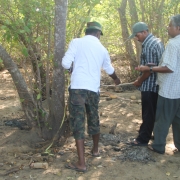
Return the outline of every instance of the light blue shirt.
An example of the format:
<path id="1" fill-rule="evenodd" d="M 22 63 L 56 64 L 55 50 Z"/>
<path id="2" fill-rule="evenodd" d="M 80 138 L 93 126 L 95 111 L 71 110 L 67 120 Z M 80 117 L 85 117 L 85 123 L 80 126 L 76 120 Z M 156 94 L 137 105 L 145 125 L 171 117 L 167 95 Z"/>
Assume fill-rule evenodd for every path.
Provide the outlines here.
<path id="1" fill-rule="evenodd" d="M 177 35 L 177 36 L 169 40 L 169 41 L 163 54 L 161 62 L 160 62 L 159 66 L 166 66 L 171 70 L 174 72 L 170 73 L 158 73 L 159 94 L 161 96 L 170 99 L 179 99 L 180 97 L 180 35 Z"/>

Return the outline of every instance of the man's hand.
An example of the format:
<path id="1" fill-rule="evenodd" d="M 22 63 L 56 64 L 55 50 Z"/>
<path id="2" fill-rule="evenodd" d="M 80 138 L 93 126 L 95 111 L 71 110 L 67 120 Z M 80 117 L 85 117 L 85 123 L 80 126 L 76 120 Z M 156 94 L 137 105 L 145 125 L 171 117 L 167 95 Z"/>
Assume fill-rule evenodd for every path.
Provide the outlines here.
<path id="1" fill-rule="evenodd" d="M 142 72 L 145 72 L 150 71 L 150 67 L 146 66 L 141 66 L 143 65 L 136 67 L 135 66 L 135 70 Z"/>
<path id="2" fill-rule="evenodd" d="M 135 80 L 133 84 L 135 87 L 139 87 L 143 84 L 139 82 L 137 78 L 136 82 Z"/>
<path id="3" fill-rule="evenodd" d="M 119 85 L 121 82 L 119 78 L 118 77 L 115 79 L 114 80 L 115 85 Z"/>
<path id="4" fill-rule="evenodd" d="M 140 77 L 138 77 L 137 80 L 134 81 L 133 85 L 136 87 L 140 87 L 142 84 L 142 80 L 141 82 Z"/>
<path id="5" fill-rule="evenodd" d="M 114 73 L 110 75 L 109 75 L 114 81 L 115 85 L 117 85 L 121 83 L 119 78 L 117 76 L 114 70 Z"/>

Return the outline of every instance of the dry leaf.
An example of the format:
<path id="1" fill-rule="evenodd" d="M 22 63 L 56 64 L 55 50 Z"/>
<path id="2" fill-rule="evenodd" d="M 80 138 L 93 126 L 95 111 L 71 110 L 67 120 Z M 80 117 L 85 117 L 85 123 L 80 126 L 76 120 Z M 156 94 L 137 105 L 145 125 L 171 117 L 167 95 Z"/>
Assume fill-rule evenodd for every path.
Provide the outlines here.
<path id="1" fill-rule="evenodd" d="M 67 161 L 68 162 L 70 162 L 69 158 Z"/>
<path id="2" fill-rule="evenodd" d="M 170 176 L 170 172 L 167 172 L 166 175 L 169 176 Z"/>

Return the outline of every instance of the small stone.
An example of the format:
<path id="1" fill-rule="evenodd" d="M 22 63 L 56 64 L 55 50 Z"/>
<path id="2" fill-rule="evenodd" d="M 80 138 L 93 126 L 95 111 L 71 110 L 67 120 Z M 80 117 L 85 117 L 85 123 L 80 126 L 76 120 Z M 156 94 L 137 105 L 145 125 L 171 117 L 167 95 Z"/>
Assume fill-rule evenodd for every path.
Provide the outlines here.
<path id="1" fill-rule="evenodd" d="M 120 87 L 118 87 L 116 86 L 114 91 L 117 93 L 123 92 L 122 88 Z"/>
<path id="2" fill-rule="evenodd" d="M 141 100 L 139 99 L 136 101 L 139 103 L 141 103 Z"/>
<path id="3" fill-rule="evenodd" d="M 104 167 L 101 165 L 96 166 L 99 168 L 100 168 Z"/>
<path id="4" fill-rule="evenodd" d="M 109 151 L 109 150 L 113 148 L 111 147 L 113 146 L 109 145 L 105 147 L 104 150 Z"/>
<path id="5" fill-rule="evenodd" d="M 117 96 L 115 95 L 110 95 L 109 97 L 113 99 L 117 99 Z"/>
<path id="6" fill-rule="evenodd" d="M 120 147 L 114 147 L 114 149 L 113 147 L 114 151 L 120 151 L 121 150 Z"/>
<path id="7" fill-rule="evenodd" d="M 132 100 L 136 100 L 136 96 L 131 96 L 130 99 Z"/>
<path id="8" fill-rule="evenodd" d="M 99 147 L 103 147 L 104 146 L 103 143 L 99 142 L 98 146 L 99 144 Z"/>
<path id="9" fill-rule="evenodd" d="M 108 97 L 107 96 L 106 101 L 109 101 L 113 99 L 109 97 Z"/>
<path id="10" fill-rule="evenodd" d="M 45 152 L 41 153 L 41 156 L 48 156 L 50 154 L 48 152 Z"/>
<path id="11" fill-rule="evenodd" d="M 68 138 L 67 141 L 69 143 L 74 143 L 75 140 L 73 136 L 72 136 Z"/>

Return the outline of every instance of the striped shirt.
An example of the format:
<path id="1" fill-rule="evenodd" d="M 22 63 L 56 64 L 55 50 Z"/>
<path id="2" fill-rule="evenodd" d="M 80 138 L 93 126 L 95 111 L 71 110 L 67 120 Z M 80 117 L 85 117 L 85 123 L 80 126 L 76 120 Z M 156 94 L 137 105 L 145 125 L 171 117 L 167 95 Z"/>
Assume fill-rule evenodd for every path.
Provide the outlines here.
<path id="1" fill-rule="evenodd" d="M 160 39 L 158 38 L 157 38 L 151 34 L 149 34 L 146 38 L 142 44 L 142 51 L 140 59 L 140 64 L 143 65 L 147 65 L 147 63 L 153 63 L 157 66 L 159 63 L 161 58 L 164 51 L 164 46 Z M 156 83 L 157 73 L 153 72 L 142 84 L 139 88 L 140 91 L 145 91 L 158 92 L 158 86 Z M 141 73 L 140 75 L 142 75 Z"/>
<path id="2" fill-rule="evenodd" d="M 169 68 L 169 69 L 173 71 L 172 73 L 158 73 L 159 94 L 159 95 L 165 98 L 172 99 L 179 99 L 180 97 L 180 35 L 177 35 L 177 36 L 169 40 L 169 41 L 164 52 L 162 57 L 162 61 L 160 61 L 159 66 L 165 66 Z"/>

